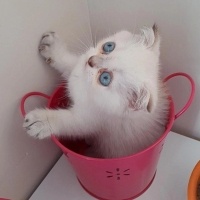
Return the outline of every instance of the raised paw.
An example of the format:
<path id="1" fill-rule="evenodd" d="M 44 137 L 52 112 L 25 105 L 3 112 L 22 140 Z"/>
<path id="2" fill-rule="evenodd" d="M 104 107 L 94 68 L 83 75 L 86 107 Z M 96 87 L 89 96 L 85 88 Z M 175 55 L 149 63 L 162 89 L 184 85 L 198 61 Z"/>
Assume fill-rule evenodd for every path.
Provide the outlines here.
<path id="1" fill-rule="evenodd" d="M 24 121 L 23 126 L 26 130 L 29 135 L 36 138 L 41 139 L 46 138 L 44 137 L 49 137 L 52 133 L 51 127 L 50 127 L 47 114 L 47 110 L 39 109 L 35 109 L 37 110 L 32 111 L 26 115 Z"/>
<path id="2" fill-rule="evenodd" d="M 58 35 L 54 32 L 47 32 L 46 34 L 45 32 L 41 38 L 41 40 L 38 49 L 40 54 L 45 58 L 46 63 L 52 65 L 57 61 L 64 50 L 64 46 L 63 42 L 59 39 Z"/>

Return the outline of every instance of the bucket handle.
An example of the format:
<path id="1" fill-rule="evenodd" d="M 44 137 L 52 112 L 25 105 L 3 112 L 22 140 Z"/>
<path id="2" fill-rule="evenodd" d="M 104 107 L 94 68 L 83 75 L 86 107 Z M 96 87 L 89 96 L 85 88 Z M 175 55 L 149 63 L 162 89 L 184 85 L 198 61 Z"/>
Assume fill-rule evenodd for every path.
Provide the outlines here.
<path id="1" fill-rule="evenodd" d="M 49 100 L 50 98 L 51 97 L 47 95 L 40 92 L 29 92 L 31 93 L 27 93 L 21 100 L 20 107 L 21 112 L 23 117 L 25 117 L 26 113 L 24 106 L 25 108 L 25 102 L 29 97 L 34 96 L 40 96 L 45 98 Z"/>
<path id="2" fill-rule="evenodd" d="M 164 79 L 164 82 L 166 82 L 172 78 L 175 77 L 180 76 L 184 77 L 188 79 L 191 85 L 191 90 L 189 98 L 184 107 L 176 114 L 175 113 L 174 119 L 176 119 L 182 115 L 190 106 L 194 98 L 195 92 L 195 84 L 193 79 L 188 74 L 180 72 L 176 72 L 178 73 L 174 73 L 168 76 Z"/>

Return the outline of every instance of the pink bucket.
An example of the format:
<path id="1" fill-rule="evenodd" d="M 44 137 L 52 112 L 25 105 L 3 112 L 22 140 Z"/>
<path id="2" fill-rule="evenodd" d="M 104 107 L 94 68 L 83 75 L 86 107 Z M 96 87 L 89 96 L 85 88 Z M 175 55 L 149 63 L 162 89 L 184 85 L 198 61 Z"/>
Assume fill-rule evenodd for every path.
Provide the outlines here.
<path id="1" fill-rule="evenodd" d="M 195 90 L 195 86 L 194 82 L 190 76 L 184 73 L 175 73 L 165 78 L 164 82 L 176 76 L 182 76 L 187 78 L 191 84 L 191 93 L 188 101 L 184 107 L 175 115 L 173 101 L 171 97 L 169 97 L 170 103 L 170 110 L 169 121 L 166 127 L 166 131 L 163 134 L 160 139 L 156 141 L 153 145 L 138 153 L 130 156 L 111 159 L 101 159 L 84 156 L 83 153 L 87 146 L 83 140 L 78 140 L 74 141 L 69 139 L 63 140 L 56 138 L 56 136 L 52 135 L 52 139 L 62 150 L 75 170 L 78 180 L 82 186 L 88 193 L 97 198 L 103 200 L 126 200 L 133 199 L 139 196 L 147 190 L 153 181 L 156 173 L 157 164 L 167 135 L 171 129 L 175 120 L 186 111 L 191 104 L 194 97 Z M 34 95 L 42 96 L 48 99 L 48 107 L 53 109 L 56 108 L 66 108 L 70 103 L 69 99 L 62 99 L 66 90 L 62 85 L 55 90 L 52 96 L 50 96 L 37 92 L 33 92 L 29 93 L 22 98 L 21 105 L 21 111 L 23 115 L 25 115 L 24 104 L 27 98 Z"/>

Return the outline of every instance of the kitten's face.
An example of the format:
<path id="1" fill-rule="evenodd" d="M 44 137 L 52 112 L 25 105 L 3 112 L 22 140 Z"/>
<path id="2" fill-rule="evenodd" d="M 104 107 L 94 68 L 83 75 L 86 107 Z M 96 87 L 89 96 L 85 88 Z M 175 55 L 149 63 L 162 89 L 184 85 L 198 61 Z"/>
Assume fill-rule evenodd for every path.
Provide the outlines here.
<path id="1" fill-rule="evenodd" d="M 86 84 L 87 82 L 88 91 L 92 91 L 93 100 L 102 108 L 115 111 L 121 109 L 123 110 L 131 108 L 133 110 L 146 110 L 151 111 L 156 101 L 157 88 L 158 74 L 159 46 L 159 39 L 155 30 L 151 29 L 146 29 L 142 35 L 134 35 L 127 31 L 122 31 L 99 42 L 96 48 L 91 48 L 86 54 L 86 59 L 84 73 Z"/>

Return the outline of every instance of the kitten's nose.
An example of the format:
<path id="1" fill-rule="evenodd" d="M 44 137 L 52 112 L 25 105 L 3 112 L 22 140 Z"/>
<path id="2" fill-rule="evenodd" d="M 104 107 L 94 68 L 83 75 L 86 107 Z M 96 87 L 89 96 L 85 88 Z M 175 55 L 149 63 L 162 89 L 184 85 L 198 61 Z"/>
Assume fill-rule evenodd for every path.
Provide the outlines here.
<path id="1" fill-rule="evenodd" d="M 101 65 L 103 59 L 98 56 L 91 56 L 88 60 L 88 65 L 91 67 L 96 67 Z"/>

